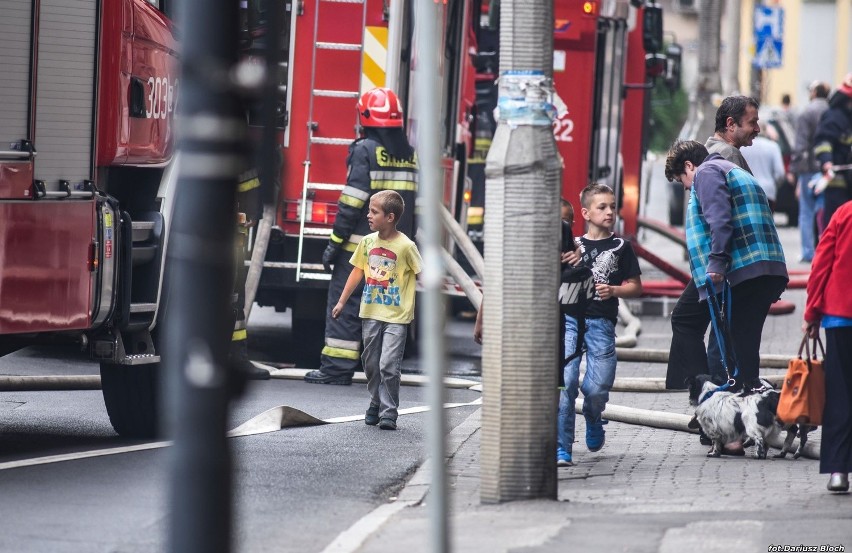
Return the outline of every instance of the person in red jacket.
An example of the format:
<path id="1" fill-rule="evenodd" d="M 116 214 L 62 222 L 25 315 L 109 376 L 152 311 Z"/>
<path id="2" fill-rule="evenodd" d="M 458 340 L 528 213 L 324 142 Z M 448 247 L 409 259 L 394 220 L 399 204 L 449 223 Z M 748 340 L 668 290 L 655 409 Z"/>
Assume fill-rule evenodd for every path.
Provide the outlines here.
<path id="1" fill-rule="evenodd" d="M 852 202 L 847 202 L 836 210 L 820 240 L 813 261 L 807 288 L 807 300 L 804 315 L 803 330 L 812 338 L 818 337 L 820 325 L 826 330 L 825 383 L 826 392 L 820 455 L 820 473 L 830 473 L 828 490 L 834 492 L 846 492 L 849 488 L 848 473 L 852 472 L 852 296 L 848 292 L 849 284 L 852 280 Z"/>

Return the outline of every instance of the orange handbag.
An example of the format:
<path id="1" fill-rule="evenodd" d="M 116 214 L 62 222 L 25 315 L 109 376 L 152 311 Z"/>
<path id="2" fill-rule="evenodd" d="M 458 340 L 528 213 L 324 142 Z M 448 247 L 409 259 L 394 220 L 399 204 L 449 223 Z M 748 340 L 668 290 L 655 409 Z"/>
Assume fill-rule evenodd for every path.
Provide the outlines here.
<path id="1" fill-rule="evenodd" d="M 777 419 L 784 423 L 808 424 L 816 426 L 821 424 L 825 399 L 825 380 L 822 359 L 817 358 L 817 345 L 823 358 L 825 357 L 823 346 L 819 337 L 809 340 L 806 334 L 803 339 L 797 356 L 789 361 L 780 396 L 776 414 Z M 806 357 L 801 357 L 804 349 Z"/>

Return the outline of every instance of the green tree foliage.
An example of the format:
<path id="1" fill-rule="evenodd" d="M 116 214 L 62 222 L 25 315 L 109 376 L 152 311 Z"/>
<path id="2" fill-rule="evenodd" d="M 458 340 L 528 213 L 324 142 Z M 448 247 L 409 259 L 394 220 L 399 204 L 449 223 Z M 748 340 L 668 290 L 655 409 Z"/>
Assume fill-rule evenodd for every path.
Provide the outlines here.
<path id="1" fill-rule="evenodd" d="M 681 89 L 672 92 L 665 85 L 662 79 L 658 79 L 652 91 L 651 98 L 651 116 L 649 122 L 649 150 L 656 152 L 666 152 L 678 135 L 688 115 L 688 95 Z"/>

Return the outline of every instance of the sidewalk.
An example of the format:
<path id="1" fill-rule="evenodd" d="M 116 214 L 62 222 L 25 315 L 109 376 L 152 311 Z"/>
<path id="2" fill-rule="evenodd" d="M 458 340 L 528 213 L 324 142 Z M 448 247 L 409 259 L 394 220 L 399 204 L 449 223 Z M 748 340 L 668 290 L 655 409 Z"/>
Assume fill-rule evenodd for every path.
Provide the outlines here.
<path id="1" fill-rule="evenodd" d="M 452 551 L 468 553 L 576 551 L 685 552 L 771 551 L 770 545 L 817 546 L 816 551 L 825 545 L 852 548 L 852 495 L 831 494 L 826 491 L 827 475 L 818 474 L 818 461 L 802 458 L 772 459 L 755 460 L 748 449 L 746 457 L 706 458 L 707 447 L 699 444 L 696 435 L 613 422 L 607 424 L 606 446 L 595 454 L 584 448 L 584 419 L 578 415 L 573 467 L 558 468 L 558 501 L 536 500 L 489 505 L 480 504 L 480 412 L 475 413 L 453 432 L 447 466 L 451 497 L 450 519 Z M 370 553 L 397 551 L 417 553 L 430 551 L 428 510 L 425 506 L 425 502 L 398 510 L 355 551 Z M 805 293 L 802 289 L 785 291 L 784 299 L 797 304 L 793 315 L 769 316 L 764 331 L 761 352 L 792 355 L 797 351 Z M 685 414 L 691 413 L 685 392 L 649 393 L 611 393 L 610 404 Z M 671 333 L 668 318 L 643 316 L 638 348 L 668 349 Z M 619 362 L 618 376 L 665 376 L 665 364 Z M 798 229 L 779 228 L 791 271 L 808 268 L 795 263 L 798 253 Z M 683 258 L 679 249 L 649 235 L 643 241 L 672 263 Z M 398 497 L 403 501 L 407 490 L 428 482 L 428 467 L 424 465 Z M 663 278 L 643 264 L 643 278 Z M 763 374 L 780 374 L 784 370 L 764 369 Z M 820 439 L 819 430 L 810 436 L 815 442 Z"/>

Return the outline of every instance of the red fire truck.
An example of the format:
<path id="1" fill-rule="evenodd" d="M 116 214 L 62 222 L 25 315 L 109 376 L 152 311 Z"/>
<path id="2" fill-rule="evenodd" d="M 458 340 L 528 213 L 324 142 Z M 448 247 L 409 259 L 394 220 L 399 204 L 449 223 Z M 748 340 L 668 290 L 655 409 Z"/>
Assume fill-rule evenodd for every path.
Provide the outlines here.
<path id="1" fill-rule="evenodd" d="M 275 223 L 256 297 L 257 303 L 291 311 L 298 366 L 316 367 L 322 347 L 328 276 L 319 262 L 336 214 L 337 200 L 346 178 L 346 148 L 358 134 L 355 104 L 359 95 L 375 86 L 390 86 L 398 91 L 410 113 L 416 91 L 409 88 L 413 57 L 412 2 L 306 0 L 288 4 L 282 44 L 282 90 L 286 90 L 286 124 L 282 129 L 282 168 Z M 622 199 L 625 233 L 635 232 L 646 101 L 646 53 L 662 43 L 661 13 L 654 3 L 631 0 L 556 0 L 554 16 L 554 85 L 569 109 L 553 126 L 565 167 L 562 194 L 573 201 L 590 179 L 612 183 Z M 436 0 L 443 26 L 440 41 L 433 46 L 442 52 L 442 162 L 445 204 L 456 219 L 468 225 L 471 237 L 480 239 L 484 198 L 484 156 L 494 130 L 490 113 L 497 101 L 493 84 L 497 71 L 495 39 L 499 31 L 496 0 Z M 249 22 L 263 20 L 256 1 L 248 2 Z M 417 121 L 410 117 L 407 126 L 413 140 Z"/>
<path id="2" fill-rule="evenodd" d="M 577 207 L 579 192 L 590 182 L 606 182 L 618 192 L 623 220 L 622 233 L 635 234 L 642 160 L 645 152 L 644 140 L 650 79 L 665 68 L 665 61 L 658 53 L 662 47 L 662 16 L 660 8 L 653 2 L 620 0 L 581 1 L 577 0 L 555 0 L 554 5 L 554 88 L 568 109 L 554 124 L 554 136 L 564 163 L 562 195 Z M 473 185 L 469 224 L 471 238 L 481 239 L 484 202 L 484 174 L 481 170 L 495 122 L 489 116 L 497 101 L 494 81 L 497 76 L 497 52 L 498 20 L 492 12 L 500 2 L 483 0 L 481 24 L 475 29 L 480 48 L 476 74 L 478 111 L 474 131 L 476 138 L 474 155 L 470 162 Z M 582 219 L 575 216 L 575 231 L 582 231 Z"/>
<path id="3" fill-rule="evenodd" d="M 152 436 L 156 429 L 157 328 L 163 270 L 174 188 L 172 119 L 178 95 L 179 84 L 173 27 L 156 0 L 42 0 L 4 3 L 0 15 L 0 33 L 6 46 L 0 60 L 0 72 L 3 76 L 3 99 L 0 111 L 0 354 L 27 343 L 75 340 L 100 362 L 103 394 L 111 422 L 119 434 L 139 437 Z"/>
<path id="4" fill-rule="evenodd" d="M 374 0 L 352 1 L 306 0 L 286 3 L 282 53 L 281 90 L 286 90 L 286 125 L 281 128 L 282 167 L 276 217 L 256 297 L 258 304 L 274 306 L 279 311 L 291 309 L 296 361 L 299 366 L 316 367 L 323 342 L 329 275 L 322 270 L 321 253 L 327 244 L 337 210 L 337 201 L 346 179 L 346 155 L 349 144 L 358 136 L 356 103 L 361 94 L 379 85 L 394 88 L 405 103 L 409 135 L 414 139 L 416 124 L 411 108 L 416 92 L 409 87 L 414 48 L 413 2 Z M 468 0 L 436 1 L 444 32 L 434 47 L 443 52 L 440 77 L 443 94 L 442 155 L 446 205 L 460 221 L 464 219 L 465 162 L 467 158 L 468 123 L 474 100 L 472 65 L 468 62 L 469 24 L 473 4 Z M 249 28 L 264 25 L 262 2 L 247 2 Z M 263 36 L 250 30 L 249 36 Z"/>

